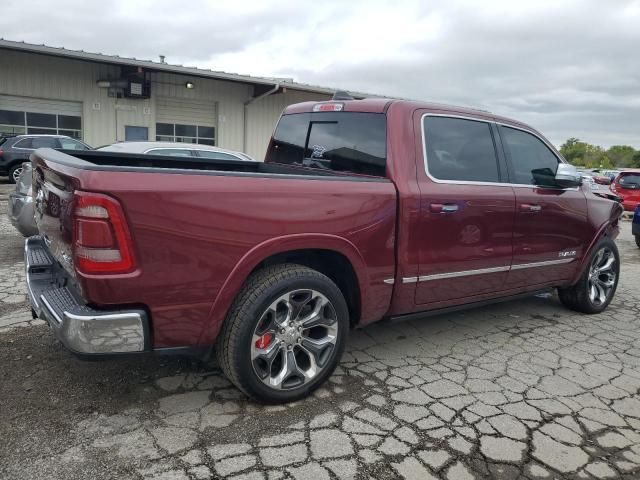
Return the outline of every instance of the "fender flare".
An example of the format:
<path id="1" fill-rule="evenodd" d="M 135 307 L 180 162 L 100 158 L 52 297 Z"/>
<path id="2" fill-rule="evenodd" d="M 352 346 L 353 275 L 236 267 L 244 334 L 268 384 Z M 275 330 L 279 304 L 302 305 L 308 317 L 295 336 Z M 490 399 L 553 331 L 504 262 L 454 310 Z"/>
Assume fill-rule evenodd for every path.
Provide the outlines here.
<path id="1" fill-rule="evenodd" d="M 582 258 L 581 263 L 574 276 L 571 281 L 570 285 L 575 285 L 579 280 L 588 266 L 588 261 L 590 257 L 593 250 L 597 244 L 600 239 L 605 236 L 610 236 L 611 232 L 619 227 L 613 225 L 614 220 L 609 220 L 601 225 L 597 233 L 585 252 Z"/>
<path id="2" fill-rule="evenodd" d="M 251 272 L 263 261 L 271 256 L 296 250 L 329 250 L 343 255 L 351 264 L 356 275 L 360 292 L 360 305 L 366 305 L 369 297 L 369 276 L 365 261 L 357 248 L 349 241 L 344 238 L 333 235 L 316 233 L 318 234 L 294 234 L 271 238 L 253 247 L 240 259 L 226 279 L 219 291 L 212 306 L 198 343 L 202 345 L 212 345 L 218 334 L 232 304 Z"/>

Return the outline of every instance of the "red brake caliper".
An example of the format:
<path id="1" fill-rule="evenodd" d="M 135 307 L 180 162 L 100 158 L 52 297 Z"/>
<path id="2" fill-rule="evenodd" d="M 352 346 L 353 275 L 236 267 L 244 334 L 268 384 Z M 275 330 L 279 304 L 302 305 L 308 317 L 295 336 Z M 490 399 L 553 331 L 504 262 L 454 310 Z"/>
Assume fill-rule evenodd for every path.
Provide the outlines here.
<path id="1" fill-rule="evenodd" d="M 264 349 L 265 348 L 272 342 L 273 338 L 273 334 L 269 333 L 266 333 L 257 339 L 255 343 L 256 348 L 260 349 Z"/>

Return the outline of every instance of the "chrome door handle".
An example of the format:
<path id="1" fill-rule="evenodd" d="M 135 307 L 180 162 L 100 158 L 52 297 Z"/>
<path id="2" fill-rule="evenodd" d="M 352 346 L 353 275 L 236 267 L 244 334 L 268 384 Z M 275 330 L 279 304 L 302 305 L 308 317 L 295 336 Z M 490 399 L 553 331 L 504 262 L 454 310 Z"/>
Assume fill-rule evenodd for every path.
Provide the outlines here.
<path id="1" fill-rule="evenodd" d="M 433 213 L 452 213 L 457 212 L 459 208 L 457 204 L 447 203 L 443 204 L 437 203 L 431 203 L 430 206 L 430 211 Z"/>
<path id="2" fill-rule="evenodd" d="M 523 212 L 536 213 L 541 211 L 542 209 L 543 208 L 539 205 L 531 204 L 521 204 L 519 209 Z"/>

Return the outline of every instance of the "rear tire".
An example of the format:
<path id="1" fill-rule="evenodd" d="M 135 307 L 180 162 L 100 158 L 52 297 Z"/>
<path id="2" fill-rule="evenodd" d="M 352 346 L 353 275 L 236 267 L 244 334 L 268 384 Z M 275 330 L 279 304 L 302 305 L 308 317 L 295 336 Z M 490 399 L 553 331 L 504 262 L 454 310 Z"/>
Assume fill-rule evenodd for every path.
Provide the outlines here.
<path id="1" fill-rule="evenodd" d="M 567 308 L 580 312 L 590 314 L 600 313 L 605 310 L 615 295 L 619 278 L 620 259 L 616 244 L 609 238 L 603 237 L 597 243 L 589 259 L 587 268 L 576 284 L 567 288 L 558 288 L 558 294 L 561 301 Z"/>
<path id="2" fill-rule="evenodd" d="M 639 249 L 640 247 L 640 235 L 636 235 L 635 237 L 635 241 Z"/>
<path id="3" fill-rule="evenodd" d="M 344 350 L 349 327 L 349 313 L 343 294 L 331 279 L 315 270 L 297 264 L 281 264 L 258 271 L 249 278 L 232 306 L 217 340 L 216 355 L 220 366 L 227 377 L 248 396 L 257 401 L 265 403 L 285 403 L 305 397 L 322 384 L 336 368 Z"/>

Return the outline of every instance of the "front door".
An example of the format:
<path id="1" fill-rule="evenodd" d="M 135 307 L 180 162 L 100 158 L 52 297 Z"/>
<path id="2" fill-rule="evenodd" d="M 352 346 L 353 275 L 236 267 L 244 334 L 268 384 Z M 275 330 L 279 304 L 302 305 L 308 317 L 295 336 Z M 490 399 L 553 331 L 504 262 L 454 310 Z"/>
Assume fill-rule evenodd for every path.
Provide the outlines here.
<path id="1" fill-rule="evenodd" d="M 545 178 L 554 176 L 560 159 L 548 145 L 539 137 L 531 132 L 503 125 L 499 127 L 500 135 L 509 164 L 510 174 L 516 197 L 516 212 L 514 228 L 514 256 L 512 269 L 507 282 L 510 287 L 532 287 L 553 283 L 571 278 L 575 272 L 578 265 L 577 259 L 581 258 L 588 247 L 584 239 L 589 237 L 586 199 L 584 193 L 578 188 L 561 189 L 541 186 L 550 184 Z"/>
<path id="2" fill-rule="evenodd" d="M 418 181 L 421 192 L 421 210 L 419 222 L 419 277 L 403 281 L 416 281 L 416 305 L 432 308 L 465 301 L 473 301 L 474 297 L 499 292 L 504 289 L 512 259 L 512 239 L 515 204 L 514 191 L 507 181 L 507 168 L 502 152 L 498 148 L 497 128 L 490 121 L 480 118 L 463 118 L 426 114 L 419 116 L 418 134 L 423 140 L 421 156 L 424 160 L 424 169 L 418 161 Z"/>

